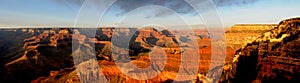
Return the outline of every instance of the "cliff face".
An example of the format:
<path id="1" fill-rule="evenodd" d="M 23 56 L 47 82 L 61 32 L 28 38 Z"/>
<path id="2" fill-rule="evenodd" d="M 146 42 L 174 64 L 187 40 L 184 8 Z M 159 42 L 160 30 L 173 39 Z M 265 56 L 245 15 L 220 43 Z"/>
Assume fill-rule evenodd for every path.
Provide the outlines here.
<path id="1" fill-rule="evenodd" d="M 244 47 L 237 51 L 237 54 L 232 62 L 225 65 L 222 76 L 220 80 L 222 82 L 290 82 L 299 82 L 300 77 L 299 72 L 300 74 L 300 65 L 299 58 L 300 60 L 299 54 L 300 50 L 298 50 L 300 46 L 300 18 L 294 18 L 281 21 L 278 26 L 265 33 L 261 36 L 251 43 L 249 43 Z M 212 76 L 213 74 L 207 75 Z"/>
<path id="2" fill-rule="evenodd" d="M 259 37 L 264 33 L 272 29 L 278 25 L 275 24 L 239 24 L 235 25 L 231 28 L 225 33 L 226 41 L 227 45 L 231 47 L 235 50 L 236 50 L 244 46 L 248 43 L 250 43 L 255 40 Z"/>

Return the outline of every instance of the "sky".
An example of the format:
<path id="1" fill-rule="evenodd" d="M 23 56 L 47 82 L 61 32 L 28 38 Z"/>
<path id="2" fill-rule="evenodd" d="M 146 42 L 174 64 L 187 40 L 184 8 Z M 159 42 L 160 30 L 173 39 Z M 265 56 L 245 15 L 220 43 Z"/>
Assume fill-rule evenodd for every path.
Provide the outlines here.
<path id="1" fill-rule="evenodd" d="M 210 18 L 219 18 L 225 28 L 231 27 L 235 24 L 276 24 L 285 19 L 296 17 L 300 17 L 300 0 L 213 0 L 216 8 L 212 9 L 207 7 L 205 0 L 199 0 L 199 3 L 194 3 L 197 5 L 202 5 L 203 11 L 198 12 L 193 9 L 193 7 L 183 1 L 179 0 L 118 0 L 108 9 L 103 16 L 101 23 L 95 24 L 94 20 L 80 20 L 84 25 L 81 26 L 114 26 L 121 25 L 131 27 L 151 25 L 175 26 L 186 25 L 196 25 L 205 24 L 206 20 L 203 19 L 203 16 L 207 16 Z M 75 26 L 77 16 L 84 11 L 80 11 L 85 0 L 0 0 L 0 27 L 32 26 Z M 98 14 L 97 11 L 93 10 L 98 8 L 91 8 L 97 6 L 89 6 L 91 7 L 89 11 L 93 14 Z M 214 11 L 218 12 L 218 16 L 209 14 Z M 100 18 L 98 17 L 94 17 L 91 15 L 86 18 Z M 98 5 L 96 1 L 94 5 Z"/>

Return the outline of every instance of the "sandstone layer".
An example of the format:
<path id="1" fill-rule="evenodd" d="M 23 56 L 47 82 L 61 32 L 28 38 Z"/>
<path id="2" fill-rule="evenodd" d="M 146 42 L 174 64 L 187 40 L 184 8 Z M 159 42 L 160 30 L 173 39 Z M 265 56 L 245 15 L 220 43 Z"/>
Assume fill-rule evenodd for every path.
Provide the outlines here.
<path id="1" fill-rule="evenodd" d="M 277 24 L 237 24 L 235 25 L 228 30 L 225 34 L 226 41 L 227 45 L 235 50 L 236 50 L 244 46 L 248 43 L 250 43 L 255 40 L 259 37 L 264 33 L 268 31 L 273 29 L 273 28 L 277 26 Z"/>

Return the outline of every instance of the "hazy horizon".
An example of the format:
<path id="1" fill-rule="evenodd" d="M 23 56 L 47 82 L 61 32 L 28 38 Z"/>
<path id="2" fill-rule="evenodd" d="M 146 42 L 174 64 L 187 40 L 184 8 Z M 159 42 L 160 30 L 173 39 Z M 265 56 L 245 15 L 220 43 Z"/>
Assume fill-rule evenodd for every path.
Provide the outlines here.
<path id="1" fill-rule="evenodd" d="M 194 14 L 198 14 L 186 4 L 182 4 L 181 5 L 182 1 L 169 1 L 171 2 L 163 1 L 140 1 L 130 0 L 128 1 L 120 1 L 115 3 L 106 13 L 103 18 L 103 24 L 99 25 L 99 27 L 113 27 L 122 24 L 119 21 L 126 17 L 130 18 L 131 23 L 123 24 L 123 26 L 132 27 L 140 26 L 148 23 L 148 21 L 151 21 L 164 24 L 168 26 L 189 25 L 199 25 L 204 24 L 202 18 Z M 42 0 L 44 1 L 29 0 L 25 1 L 21 0 L 2 0 L 0 3 L 0 9 L 1 7 L 0 15 L 3 17 L 0 21 L 0 27 L 21 27 L 32 26 L 36 27 L 51 26 L 66 26 L 71 27 L 75 25 L 75 21 L 84 0 Z M 224 26 L 223 28 L 229 28 L 236 24 L 278 24 L 282 20 L 295 17 L 299 17 L 300 13 L 300 5 L 296 4 L 300 1 L 292 0 L 274 0 L 270 1 L 266 0 L 231 0 L 227 2 L 223 2 L 218 0 L 213 0 L 217 8 L 217 11 L 222 22 Z M 170 8 L 165 9 L 161 9 L 158 7 L 141 8 L 138 6 L 144 6 L 149 5 L 146 3 L 157 3 Z M 182 19 L 186 22 L 182 24 L 177 23 L 176 20 L 171 20 L 177 16 L 171 13 L 176 12 Z M 203 8 L 204 12 L 200 12 L 200 15 L 206 14 L 210 14 L 211 9 Z M 95 26 L 94 22 L 90 22 L 87 19 L 84 26 Z M 160 21 L 164 19 L 171 19 L 168 21 Z M 203 5 L 203 3 L 198 3 L 199 5 Z M 88 18 L 95 18 L 93 17 L 85 17 Z M 215 15 L 210 17 L 216 17 Z"/>

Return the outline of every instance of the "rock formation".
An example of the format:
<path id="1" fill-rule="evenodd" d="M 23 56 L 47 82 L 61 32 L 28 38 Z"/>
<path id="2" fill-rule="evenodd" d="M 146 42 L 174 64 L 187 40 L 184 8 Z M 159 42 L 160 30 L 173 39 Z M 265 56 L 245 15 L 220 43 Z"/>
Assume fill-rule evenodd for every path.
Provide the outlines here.
<path id="1" fill-rule="evenodd" d="M 15 43 L 20 41 L 14 50 L 18 50 L 13 54 L 7 54 L 12 52 L 12 50 L 4 50 L 10 47 L 0 45 L 0 54 L 6 57 L 0 56 L 1 65 L 0 80 L 4 82 L 31 82 L 35 83 L 64 82 L 80 82 L 78 74 L 74 69 L 74 60 L 78 59 L 82 60 L 75 64 L 82 66 L 81 69 L 86 67 L 97 70 L 98 69 L 89 62 L 97 63 L 100 65 L 102 70 L 89 72 L 80 72 L 80 75 L 85 76 L 93 75 L 88 78 L 83 78 L 86 80 L 98 80 L 94 79 L 104 75 L 111 82 L 172 82 L 177 74 L 181 60 L 181 53 L 187 53 L 179 47 L 188 47 L 192 45 L 187 44 L 192 40 L 191 36 L 196 36 L 199 45 L 199 49 L 193 49 L 193 52 L 200 51 L 201 64 L 199 68 L 200 73 L 206 73 L 206 72 L 210 66 L 215 66 L 210 64 L 211 60 L 212 51 L 219 51 L 223 49 L 212 49 L 212 41 L 217 41 L 213 37 L 207 30 L 195 31 L 195 33 L 180 32 L 180 31 L 173 32 L 165 29 L 160 30 L 150 27 L 137 30 L 139 29 L 133 28 L 100 28 L 95 31 L 96 32 L 95 36 L 86 35 L 81 33 L 80 29 L 65 29 L 61 28 L 47 29 L 14 29 L 12 34 L 16 32 L 19 34 L 26 36 L 18 39 Z M 298 37 L 298 19 L 292 19 L 281 22 L 276 28 L 275 25 L 236 25 L 226 33 L 228 47 L 226 53 L 228 55 L 236 54 L 232 61 L 223 66 L 216 67 L 215 70 L 222 68 L 224 69 L 220 82 L 241 82 L 244 80 L 248 82 L 260 81 L 269 82 L 273 82 L 275 78 L 281 79 L 296 80 L 300 77 L 295 72 L 299 72 L 299 64 L 297 47 Z M 160 75 L 150 80 L 138 80 L 130 78 L 122 73 L 116 66 L 114 62 L 128 62 L 129 58 L 137 67 L 144 68 L 148 67 L 150 63 L 149 53 L 153 47 L 161 47 L 161 49 L 165 51 L 167 59 L 164 70 L 159 70 Z M 214 73 L 208 73 L 207 76 L 199 73 L 196 82 L 213 82 Z M 88 58 L 74 58 L 72 54 L 72 48 L 81 48 L 83 45 L 86 49 L 74 50 L 79 52 L 83 51 L 86 53 Z M 89 59 L 92 50 L 94 50 L 98 61 Z M 10 38 L 5 38 L 0 34 L 1 39 L 7 39 L 5 40 L 0 40 L 0 43 L 6 42 Z M 196 68 L 199 66 L 187 65 L 186 68 Z M 174 81 L 183 82 L 192 82 L 182 79 Z M 111 42 L 114 38 L 118 39 L 117 43 Z M 125 44 L 129 44 L 129 48 L 122 46 Z M 124 42 L 119 40 L 129 40 L 129 42 Z M 228 62 L 231 58 L 231 56 L 225 60 Z M 103 71 L 103 75 L 102 75 L 96 74 Z M 129 68 L 128 72 L 134 72 Z M 157 56 L 154 60 L 159 59 L 159 56 Z M 180 42 L 184 43 L 180 46 L 179 41 Z M 249 41 L 255 41 L 250 44 Z M 129 57 L 124 55 L 128 53 Z M 158 65 L 163 63 L 154 63 Z M 80 44 L 81 46 L 77 46 L 76 44 Z M 179 34 L 186 34 L 184 35 L 177 35 Z M 1 34 L 8 34 L 6 33 L 0 33 Z"/>
<path id="2" fill-rule="evenodd" d="M 300 41 L 299 35 L 300 33 L 300 18 L 291 18 L 293 19 L 288 19 L 280 22 L 279 25 L 259 37 L 251 43 L 249 43 L 244 47 L 237 51 L 237 53 L 233 61 L 225 65 L 223 69 L 221 78 L 218 82 L 288 82 L 290 83 L 295 82 L 299 82 L 300 77 L 299 74 L 299 69 L 300 67 L 298 49 Z M 214 77 L 215 73 L 208 74 L 208 77 Z M 222 68 L 220 67 L 215 70 Z"/>
<path id="3" fill-rule="evenodd" d="M 1 65 L 0 80 L 4 82 L 43 82 L 41 81 L 47 82 L 56 81 L 58 82 L 57 78 L 64 79 L 60 76 L 70 75 L 76 71 L 72 70 L 74 63 L 72 53 L 72 48 L 76 48 L 76 43 L 81 44 L 87 48 L 95 51 L 98 60 L 110 61 L 109 64 L 116 60 L 112 58 L 112 49 L 116 50 L 121 49 L 126 49 L 129 53 L 131 57 L 127 57 L 133 59 L 137 59 L 141 56 L 145 55 L 154 46 L 159 46 L 163 47 L 165 51 L 176 54 L 181 52 L 178 48 L 178 44 L 172 32 L 166 30 L 160 31 L 153 28 L 148 28 L 140 30 L 136 30 L 135 28 L 100 28 L 96 30 L 96 35 L 91 37 L 80 33 L 81 31 L 76 29 L 60 28 L 55 28 L 51 29 L 47 28 L 44 29 L 15 29 L 2 31 L 1 39 L 0 42 L 9 43 L 10 39 L 4 35 L 11 35 L 19 39 L 11 44 L 8 46 L 3 46 L 4 44 L 0 45 L 1 49 L 11 48 L 9 46 L 14 46 L 13 44 L 16 44 L 16 49 L 8 50 L 0 50 L 3 55 L 1 58 Z M 111 43 L 112 37 L 117 37 L 124 38 L 124 36 L 130 38 L 129 48 L 120 47 L 118 44 Z M 89 60 L 87 60 L 81 59 L 84 60 L 76 64 L 84 63 Z M 133 34 L 133 37 L 128 36 Z M 25 37 L 19 37 L 20 35 Z M 72 43 L 75 47 L 72 47 Z M 93 45 L 96 48 L 92 48 Z M 15 53 L 14 50 L 18 50 Z M 118 53 L 122 55 L 122 52 Z M 52 77 L 56 78 L 54 79 L 53 81 Z M 124 60 L 126 57 L 123 57 Z"/>
<path id="4" fill-rule="evenodd" d="M 40 76 L 45 76 L 49 75 L 48 71 L 51 70 L 57 70 L 61 68 L 72 67 L 73 65 L 72 56 L 70 56 L 71 51 L 72 47 L 72 38 L 70 33 L 68 30 L 70 29 L 63 29 L 59 30 L 51 29 L 46 29 L 48 30 L 44 30 L 38 35 L 33 35 L 33 37 L 28 38 L 24 40 L 24 47 L 23 45 L 24 52 L 22 56 L 5 64 L 4 67 L 3 71 L 6 71 L 1 75 L 4 75 L 4 78 L 2 80 L 9 82 L 27 82 L 36 78 Z M 29 29 L 29 32 L 36 31 L 42 31 L 40 30 L 33 30 Z M 18 79 L 19 80 L 14 80 L 14 79 Z"/>
<path id="5" fill-rule="evenodd" d="M 248 43 L 250 43 L 255 40 L 259 37 L 264 33 L 272 29 L 278 25 L 276 24 L 237 24 L 235 25 L 228 30 L 225 34 L 226 40 L 227 45 L 231 47 L 235 50 L 236 50 L 244 46 Z"/>

